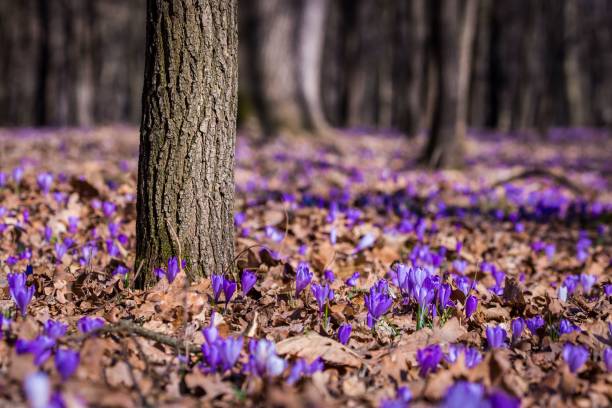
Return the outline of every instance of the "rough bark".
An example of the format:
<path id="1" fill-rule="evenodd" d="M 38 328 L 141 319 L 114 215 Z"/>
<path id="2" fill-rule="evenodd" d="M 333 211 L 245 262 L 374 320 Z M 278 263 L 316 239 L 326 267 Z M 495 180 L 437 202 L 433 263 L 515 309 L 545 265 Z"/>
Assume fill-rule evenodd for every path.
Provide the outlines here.
<path id="1" fill-rule="evenodd" d="M 171 256 L 180 256 L 186 260 L 188 276 L 196 277 L 229 271 L 234 254 L 233 213 L 234 181 L 233 177 L 237 96 L 237 36 L 236 1 L 230 0 L 148 0 L 147 13 L 145 75 L 140 143 L 137 216 L 137 259 L 135 268 L 140 268 L 146 284 L 152 281 L 152 268 L 162 266 Z"/>
<path id="2" fill-rule="evenodd" d="M 427 145 L 424 152 L 423 162 L 432 168 L 457 167 L 463 163 L 463 148 L 462 141 L 457 137 L 458 85 L 459 57 L 459 34 L 460 9 L 458 0 L 430 0 L 431 36 L 432 57 L 435 70 L 435 88 L 436 96 L 431 127 Z"/>

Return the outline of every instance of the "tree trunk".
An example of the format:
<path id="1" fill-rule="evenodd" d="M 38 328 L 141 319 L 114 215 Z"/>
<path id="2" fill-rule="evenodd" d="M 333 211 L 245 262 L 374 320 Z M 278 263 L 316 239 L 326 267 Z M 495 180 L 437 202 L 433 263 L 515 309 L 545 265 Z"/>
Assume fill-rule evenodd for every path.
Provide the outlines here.
<path id="1" fill-rule="evenodd" d="M 423 83 L 426 78 L 424 69 L 425 61 L 425 40 L 427 28 L 425 0 L 414 0 L 409 2 L 394 2 L 394 49 L 392 65 L 393 69 L 393 81 L 395 85 L 393 99 L 393 124 L 408 136 L 416 136 L 423 121 L 422 117 L 424 113 L 423 88 Z"/>
<path id="2" fill-rule="evenodd" d="M 477 23 L 479 0 L 467 0 L 464 13 L 462 30 L 460 40 L 459 70 L 458 73 L 458 94 L 456 132 L 455 137 L 459 146 L 463 146 L 468 124 L 468 116 L 470 101 L 470 80 L 472 69 L 473 46 Z"/>
<path id="3" fill-rule="evenodd" d="M 564 10 L 564 20 L 566 33 L 565 50 L 566 51 L 564 65 L 567 100 L 569 105 L 570 121 L 571 126 L 584 126 L 592 122 L 589 116 L 591 111 L 591 98 L 587 97 L 587 85 L 588 75 L 582 62 L 588 58 L 584 51 L 583 41 L 580 37 L 580 31 L 582 28 L 582 21 L 579 2 L 578 0 L 566 0 Z"/>
<path id="4" fill-rule="evenodd" d="M 429 139 L 424 153 L 423 162 L 433 168 L 454 167 L 460 166 L 463 162 L 463 149 L 462 140 L 457 137 L 458 89 L 459 55 L 458 51 L 459 45 L 458 39 L 460 14 L 459 0 L 430 0 L 430 4 L 432 60 L 436 70 L 435 77 L 435 87 L 436 97 Z"/>
<path id="5" fill-rule="evenodd" d="M 135 268 L 141 268 L 139 285 L 153 283 L 152 268 L 162 266 L 171 256 L 180 256 L 188 262 L 186 271 L 190 278 L 230 271 L 234 253 L 233 224 L 234 182 L 233 176 L 237 98 L 237 24 L 236 1 L 230 0 L 148 0 L 147 9 L 145 73 L 140 144 L 137 213 L 137 258 Z"/>
<path id="6" fill-rule="evenodd" d="M 242 3 L 245 17 L 251 21 L 246 25 L 252 29 L 245 36 L 249 66 L 251 99 L 265 136 L 275 136 L 281 133 L 297 134 L 305 132 L 318 132 L 326 130 L 327 126 L 321 107 L 320 84 L 324 31 L 323 27 L 327 13 L 327 0 L 268 0 L 264 1 L 250 1 Z"/>

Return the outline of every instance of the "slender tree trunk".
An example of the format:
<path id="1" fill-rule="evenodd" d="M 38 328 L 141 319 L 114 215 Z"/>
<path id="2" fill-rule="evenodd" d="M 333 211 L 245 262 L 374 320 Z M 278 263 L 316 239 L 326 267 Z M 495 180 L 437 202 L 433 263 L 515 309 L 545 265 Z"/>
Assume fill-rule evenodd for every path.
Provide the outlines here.
<path id="1" fill-rule="evenodd" d="M 424 152 L 423 163 L 435 168 L 460 166 L 463 161 L 463 149 L 462 140 L 457 137 L 457 117 L 459 97 L 458 75 L 459 67 L 458 39 L 460 15 L 460 2 L 456 0 L 433 0 L 429 1 L 432 33 L 431 37 L 432 57 L 436 70 L 435 77 L 436 98 L 429 138 Z"/>
<path id="2" fill-rule="evenodd" d="M 153 280 L 152 269 L 165 263 L 169 257 L 180 255 L 187 263 L 187 272 L 191 278 L 230 271 L 234 252 L 233 225 L 234 181 L 233 177 L 237 96 L 237 23 L 236 2 L 232 0 L 149 0 L 147 4 L 146 52 L 139 164 L 137 219 L 137 255 L 136 268 L 140 268 L 145 280 L 139 283 L 149 284 Z"/>
<path id="3" fill-rule="evenodd" d="M 306 132 L 318 133 L 327 129 L 327 123 L 322 112 L 320 91 L 321 63 L 323 49 L 324 27 L 328 4 L 327 0 L 267 0 L 242 2 L 244 14 L 250 21 L 246 25 L 252 29 L 245 36 L 249 61 L 251 99 L 265 136 L 275 136 L 280 133 L 298 134 Z"/>
<path id="4" fill-rule="evenodd" d="M 460 43 L 459 67 L 458 76 L 458 96 L 457 113 L 456 132 L 455 137 L 457 140 L 456 145 L 463 146 L 467 129 L 467 125 L 470 100 L 470 80 L 472 69 L 473 46 L 477 23 L 479 0 L 467 0 L 465 7 Z"/>
<path id="5" fill-rule="evenodd" d="M 591 111 L 591 100 L 587 96 L 587 86 L 585 82 L 589 77 L 582 62 L 588 57 L 583 51 L 583 42 L 579 35 L 582 28 L 582 20 L 580 10 L 579 0 L 565 0 L 564 11 L 564 19 L 566 34 L 565 49 L 566 51 L 564 65 L 567 100 L 569 105 L 570 123 L 573 126 L 583 126 L 592 122 L 589 116 Z"/>
<path id="6" fill-rule="evenodd" d="M 393 99 L 393 124 L 409 136 L 416 135 L 423 121 L 422 117 L 425 112 L 424 106 L 423 83 L 426 78 L 425 73 L 425 44 L 427 28 L 425 0 L 415 0 L 407 2 L 398 1 L 393 3 L 395 21 L 393 25 L 394 29 L 393 80 L 395 85 Z"/>

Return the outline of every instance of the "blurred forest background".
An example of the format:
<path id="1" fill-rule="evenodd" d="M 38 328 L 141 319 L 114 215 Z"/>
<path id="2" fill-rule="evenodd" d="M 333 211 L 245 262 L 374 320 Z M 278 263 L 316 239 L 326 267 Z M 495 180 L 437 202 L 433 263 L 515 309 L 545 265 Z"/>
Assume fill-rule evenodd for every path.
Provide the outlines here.
<path id="1" fill-rule="evenodd" d="M 449 19 L 441 0 L 336 0 L 274 0 L 259 2 L 240 1 L 240 120 L 244 123 L 255 111 L 263 128 L 273 131 L 286 115 L 297 127 L 357 127 L 371 129 L 396 129 L 411 135 L 428 128 L 434 114 L 432 93 L 436 86 L 434 64 L 435 56 L 464 52 L 446 70 L 452 74 L 468 67 L 469 101 L 465 108 L 467 127 L 492 128 L 506 131 L 567 126 L 606 127 L 612 125 L 612 2 L 608 0 L 487 0 L 459 2 L 451 0 L 461 18 Z M 86 126 L 115 122 L 140 123 L 145 47 L 145 0 L 22 0 L 0 2 L 0 126 Z M 461 38 L 468 41 L 472 35 L 472 47 L 461 47 Z M 443 27 L 443 38 L 436 34 L 436 25 Z M 467 10 L 473 2 L 475 11 L 471 17 Z"/>

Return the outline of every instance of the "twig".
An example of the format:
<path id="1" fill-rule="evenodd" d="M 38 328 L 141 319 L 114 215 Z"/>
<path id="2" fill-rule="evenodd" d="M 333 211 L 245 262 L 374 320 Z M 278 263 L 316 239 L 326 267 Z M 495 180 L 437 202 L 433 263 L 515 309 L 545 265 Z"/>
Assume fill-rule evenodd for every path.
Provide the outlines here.
<path id="1" fill-rule="evenodd" d="M 585 195 L 585 189 L 564 176 L 552 172 L 543 168 L 534 168 L 532 169 L 528 169 L 509 177 L 498 181 L 492 184 L 490 188 L 494 189 L 505 184 L 522 179 L 534 177 L 543 177 L 551 179 L 560 185 L 567 188 L 578 195 Z"/>
<path id="2" fill-rule="evenodd" d="M 113 334 L 111 333 L 133 335 L 141 337 L 176 348 L 180 349 L 183 342 L 179 339 L 154 331 L 146 329 L 139 325 L 131 321 L 126 320 L 122 320 L 113 325 L 107 325 L 100 329 L 81 336 L 74 336 L 66 340 L 70 341 L 81 342 L 92 336 L 99 334 Z M 201 352 L 200 347 L 186 342 L 185 344 L 188 352 L 196 354 Z"/>

